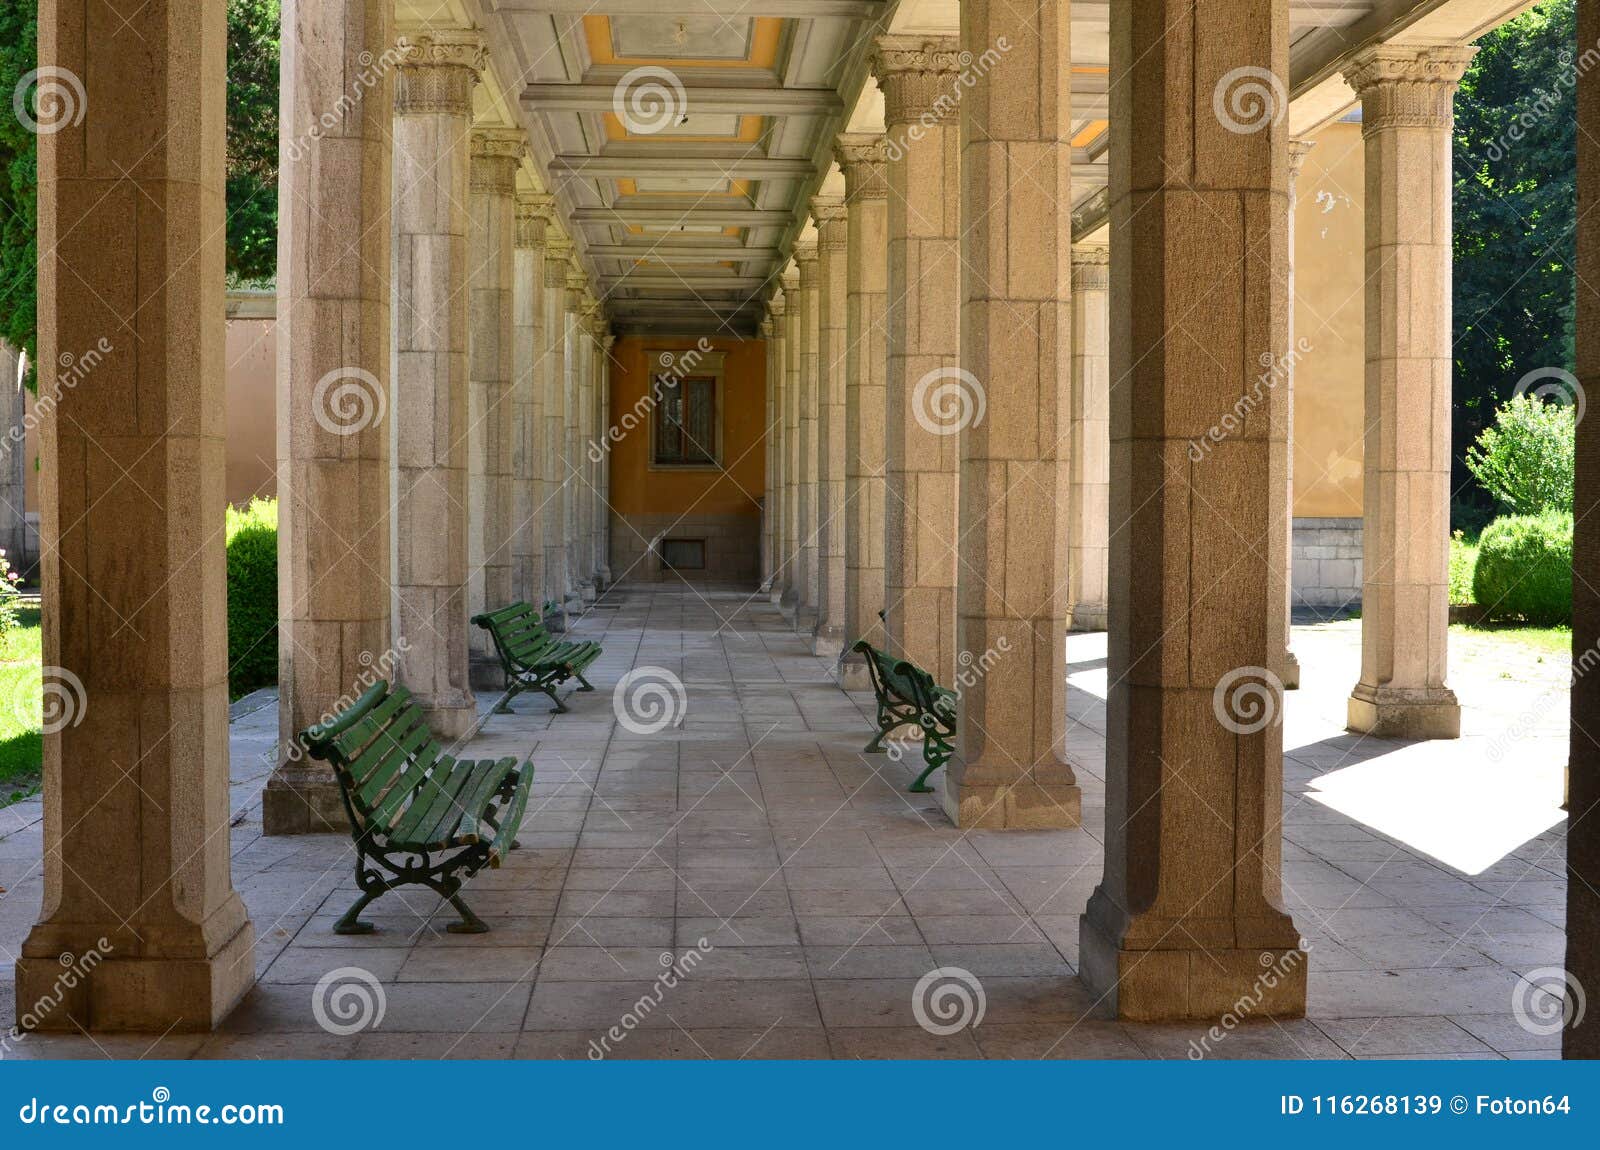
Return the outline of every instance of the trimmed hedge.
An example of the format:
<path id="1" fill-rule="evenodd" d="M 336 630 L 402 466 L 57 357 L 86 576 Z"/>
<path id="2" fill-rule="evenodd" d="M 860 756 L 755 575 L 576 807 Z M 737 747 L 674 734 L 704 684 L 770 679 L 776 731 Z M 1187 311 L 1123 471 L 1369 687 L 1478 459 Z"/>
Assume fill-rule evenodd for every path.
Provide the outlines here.
<path id="1" fill-rule="evenodd" d="M 1542 626 L 1570 624 L 1572 609 L 1572 554 L 1573 516 L 1567 512 L 1549 511 L 1539 515 L 1504 516 L 1491 523 L 1481 535 L 1473 580 L 1474 599 L 1491 620 L 1522 620 Z"/>
<path id="2" fill-rule="evenodd" d="M 256 689 L 276 683 L 278 675 L 278 606 L 277 547 L 278 501 L 255 499 L 244 509 L 227 508 L 227 561 L 229 676 L 230 696 L 236 699 Z"/>

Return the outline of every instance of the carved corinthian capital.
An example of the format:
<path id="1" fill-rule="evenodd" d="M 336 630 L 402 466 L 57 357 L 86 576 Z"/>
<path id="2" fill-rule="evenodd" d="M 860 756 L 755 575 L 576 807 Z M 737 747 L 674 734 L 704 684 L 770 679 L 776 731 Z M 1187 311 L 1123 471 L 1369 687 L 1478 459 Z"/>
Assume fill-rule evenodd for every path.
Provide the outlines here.
<path id="1" fill-rule="evenodd" d="M 475 31 L 420 31 L 403 33 L 397 38 L 396 55 L 398 59 L 395 115 L 445 113 L 470 116 L 472 91 L 487 63 L 487 55 L 482 36 Z"/>
<path id="2" fill-rule="evenodd" d="M 515 212 L 516 226 L 516 247 L 523 249 L 543 248 L 546 240 L 546 230 L 554 198 L 546 193 L 520 192 L 516 194 Z"/>
<path id="3" fill-rule="evenodd" d="M 1459 82 L 1477 50 L 1474 46 L 1442 46 L 1408 47 L 1381 44 L 1359 54 L 1343 74 L 1363 103 L 1363 134 L 1396 128 L 1421 127 L 1449 130 L 1453 124 L 1453 101 Z"/>
<path id="4" fill-rule="evenodd" d="M 470 187 L 472 191 L 509 196 L 514 194 L 517 169 L 526 150 L 526 138 L 520 129 L 497 129 L 474 129 L 471 135 L 471 171 Z"/>
<path id="5" fill-rule="evenodd" d="M 845 204 L 849 204 L 865 199 L 882 199 L 887 197 L 888 191 L 886 173 L 888 145 L 883 135 L 869 133 L 846 133 L 837 137 L 834 144 L 834 155 L 844 174 L 846 182 Z"/>
<path id="6" fill-rule="evenodd" d="M 959 102 L 958 79 L 963 68 L 971 63 L 971 54 L 961 52 L 957 37 L 918 37 L 886 35 L 876 38 L 870 57 L 870 66 L 883 92 L 885 103 L 885 123 L 890 127 L 923 121 L 930 122 L 953 121 Z"/>

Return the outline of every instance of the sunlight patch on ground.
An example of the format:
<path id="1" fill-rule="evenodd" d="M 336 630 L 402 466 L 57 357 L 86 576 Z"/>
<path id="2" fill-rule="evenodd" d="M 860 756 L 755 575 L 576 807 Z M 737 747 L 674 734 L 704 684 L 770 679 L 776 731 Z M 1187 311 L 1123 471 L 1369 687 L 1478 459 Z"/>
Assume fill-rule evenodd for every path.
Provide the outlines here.
<path id="1" fill-rule="evenodd" d="M 1308 797 L 1469 875 L 1481 873 L 1527 841 L 1554 827 L 1566 817 L 1560 808 L 1565 778 L 1557 742 L 1551 740 L 1553 754 L 1517 755 L 1492 763 L 1485 740 L 1466 740 L 1410 744 L 1386 754 L 1331 771 L 1309 783 Z M 1528 740 L 1530 750 L 1543 740 Z"/>

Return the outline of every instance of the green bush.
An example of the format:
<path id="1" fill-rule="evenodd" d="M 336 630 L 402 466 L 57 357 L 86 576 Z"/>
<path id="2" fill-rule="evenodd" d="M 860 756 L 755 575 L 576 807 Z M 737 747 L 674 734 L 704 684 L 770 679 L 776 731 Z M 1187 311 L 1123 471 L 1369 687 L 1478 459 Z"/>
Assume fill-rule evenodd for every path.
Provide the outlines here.
<path id="1" fill-rule="evenodd" d="M 1449 602 L 1453 605 L 1474 603 L 1473 592 L 1473 580 L 1478 551 L 1477 539 L 1468 537 L 1464 531 L 1459 529 L 1452 533 L 1450 553 L 1449 578 Z"/>
<path id="2" fill-rule="evenodd" d="M 1576 407 L 1547 401 L 1526 394 L 1514 396 L 1495 411 L 1495 423 L 1485 429 L 1466 453 L 1465 463 L 1479 483 L 1515 515 L 1536 515 L 1546 511 L 1572 512 L 1574 485 Z"/>
<path id="3" fill-rule="evenodd" d="M 1539 515 L 1499 517 L 1481 534 L 1473 581 L 1474 600 L 1495 620 L 1521 620 L 1544 626 L 1570 623 L 1572 608 L 1572 555 L 1573 515 L 1566 512 L 1549 512 Z"/>
<path id="4" fill-rule="evenodd" d="M 227 546 L 229 678 L 231 697 L 236 698 L 277 681 L 278 669 L 277 537 L 278 501 L 255 499 L 245 509 L 228 508 L 226 528 Z"/>

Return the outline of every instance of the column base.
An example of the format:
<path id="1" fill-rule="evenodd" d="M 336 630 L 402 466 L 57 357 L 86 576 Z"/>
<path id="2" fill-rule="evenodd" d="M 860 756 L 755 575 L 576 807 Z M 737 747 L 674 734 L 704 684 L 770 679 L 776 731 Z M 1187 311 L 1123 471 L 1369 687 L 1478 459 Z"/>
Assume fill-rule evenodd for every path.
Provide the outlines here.
<path id="1" fill-rule="evenodd" d="M 1213 1020 L 1231 1016 L 1239 1019 L 1296 1018 L 1305 1016 L 1308 956 L 1298 945 L 1242 949 L 1129 949 L 1116 945 L 1095 920 L 1096 901 L 1091 900 L 1089 911 L 1080 917 L 1079 970 L 1088 987 L 1112 1007 L 1118 1020 L 1142 1022 Z M 1168 942 L 1184 938 L 1181 927 L 1168 934 Z"/>
<path id="2" fill-rule="evenodd" d="M 477 721 L 477 701 L 469 694 L 463 693 L 462 698 L 443 700 L 417 700 L 423 711 L 430 728 L 439 739 L 447 741 L 460 739 L 469 734 Z"/>
<path id="3" fill-rule="evenodd" d="M 586 605 L 595 602 L 598 596 L 596 587 L 593 582 L 583 584 L 580 588 L 580 594 L 582 602 Z"/>
<path id="4" fill-rule="evenodd" d="M 67 1032 L 203 1033 L 211 1031 L 226 1017 L 255 983 L 254 929 L 236 892 L 205 923 L 168 927 L 136 920 L 134 924 L 36 924 L 16 964 L 15 1000 L 18 1031 Z M 119 940 L 126 940 L 125 950 L 146 949 L 163 942 L 179 955 L 119 954 Z M 180 931 L 188 937 L 162 937 Z M 75 956 L 71 964 L 62 963 L 66 955 Z M 75 985 L 65 985 L 69 973 Z"/>
<path id="5" fill-rule="evenodd" d="M 1081 790 L 1069 765 L 1053 763 L 1035 767 L 1026 781 L 1013 781 L 1017 769 L 1011 766 L 989 771 L 953 760 L 947 765 L 940 788 L 941 805 L 952 822 L 961 829 L 1073 829 L 1081 826 Z M 994 777 L 1001 775 L 1013 776 L 1009 779 Z"/>
<path id="6" fill-rule="evenodd" d="M 1085 603 L 1073 605 L 1069 613 L 1067 628 L 1068 632 L 1100 632 L 1109 630 L 1108 607 L 1105 603 Z"/>
<path id="7" fill-rule="evenodd" d="M 848 691 L 866 691 L 872 689 L 870 676 L 864 655 L 851 652 L 845 654 L 838 672 L 838 679 L 841 689 Z"/>
<path id="8" fill-rule="evenodd" d="M 572 591 L 567 594 L 563 601 L 563 610 L 569 620 L 571 616 L 582 614 L 584 609 L 584 601 L 581 594 L 577 591 Z"/>
<path id="9" fill-rule="evenodd" d="M 844 652 L 844 640 L 842 628 L 819 625 L 813 634 L 812 652 L 815 656 L 828 659 L 838 659 Z"/>
<path id="10" fill-rule="evenodd" d="M 507 684 L 504 669 L 496 656 L 491 653 L 473 650 L 469 654 L 469 685 L 473 691 L 505 691 Z"/>
<path id="11" fill-rule="evenodd" d="M 772 605 L 781 607 L 782 593 L 781 589 L 773 587 L 768 589 L 767 593 L 769 600 Z"/>
<path id="12" fill-rule="evenodd" d="M 1358 683 L 1347 703 L 1347 730 L 1384 738 L 1419 740 L 1460 738 L 1460 707 L 1453 692 L 1445 687 L 1415 689 L 1371 686 L 1365 683 Z"/>
<path id="13" fill-rule="evenodd" d="M 1286 649 L 1280 679 L 1285 690 L 1297 690 L 1300 686 L 1300 665 L 1293 651 Z"/>
<path id="14" fill-rule="evenodd" d="M 818 612 L 814 607 L 802 606 L 795 612 L 794 621 L 794 629 L 798 632 L 808 636 L 814 634 L 818 621 Z"/>
<path id="15" fill-rule="evenodd" d="M 317 833 L 349 833 L 350 825 L 339 786 L 330 767 L 312 760 L 296 763 L 283 763 L 278 766 L 264 788 L 262 813 L 264 834 L 271 836 Z"/>

